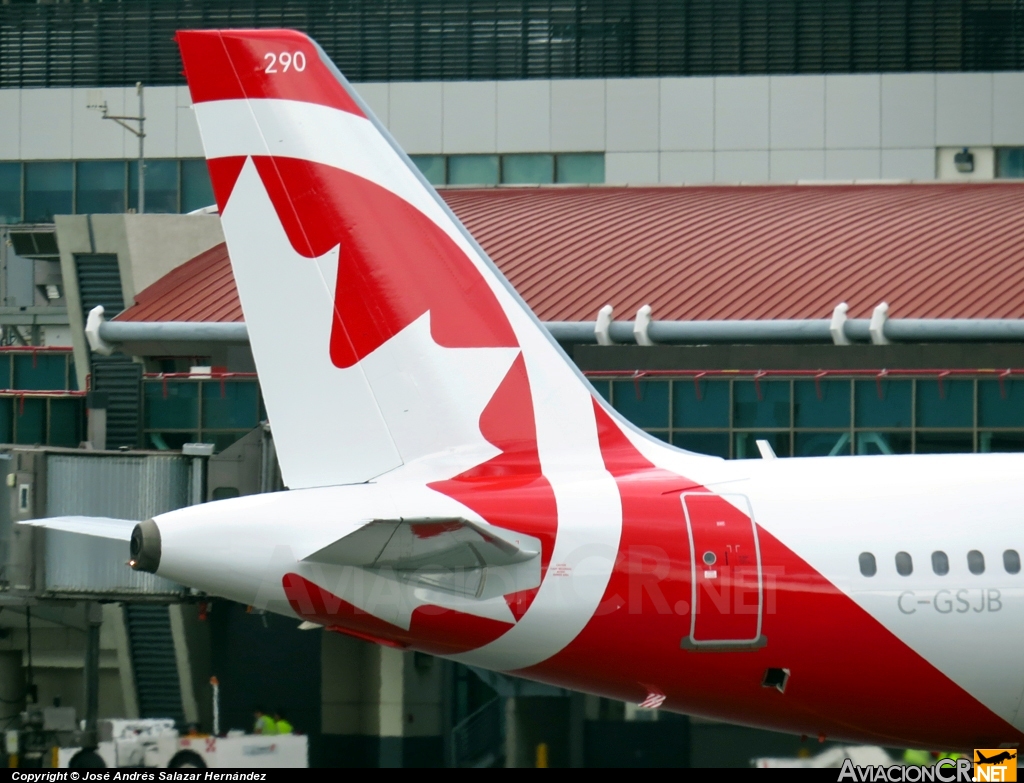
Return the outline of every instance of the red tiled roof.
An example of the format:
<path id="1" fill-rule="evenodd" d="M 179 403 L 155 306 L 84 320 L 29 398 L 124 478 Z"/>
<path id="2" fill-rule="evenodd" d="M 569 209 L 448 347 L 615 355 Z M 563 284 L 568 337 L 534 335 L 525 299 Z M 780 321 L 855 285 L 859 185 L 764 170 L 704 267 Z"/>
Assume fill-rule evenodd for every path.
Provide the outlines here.
<path id="1" fill-rule="evenodd" d="M 826 318 L 840 300 L 850 303 L 849 317 L 867 317 L 883 299 L 891 304 L 890 316 L 900 318 L 1024 318 L 1024 183 L 984 184 L 818 185 L 657 188 L 512 188 L 443 191 L 444 198 L 542 320 L 593 320 L 601 305 L 614 304 L 617 318 L 630 320 L 640 306 L 651 303 L 656 320 Z M 171 320 L 238 321 L 243 319 L 223 244 L 190 261 L 142 292 L 119 320 L 152 321 Z"/>

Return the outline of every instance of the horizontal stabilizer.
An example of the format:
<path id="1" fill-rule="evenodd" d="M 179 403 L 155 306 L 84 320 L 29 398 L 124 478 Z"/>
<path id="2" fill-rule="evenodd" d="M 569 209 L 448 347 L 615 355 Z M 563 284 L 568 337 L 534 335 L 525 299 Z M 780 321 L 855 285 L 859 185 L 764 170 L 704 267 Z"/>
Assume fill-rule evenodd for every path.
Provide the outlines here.
<path id="1" fill-rule="evenodd" d="M 21 524 L 101 538 L 129 541 L 133 530 L 139 521 L 102 517 L 74 516 L 63 516 L 29 520 L 19 523 Z"/>
<path id="2" fill-rule="evenodd" d="M 392 569 L 398 571 L 441 570 L 460 570 L 512 565 L 525 562 L 539 555 L 540 545 L 536 539 L 517 533 L 486 527 L 462 518 L 375 519 L 358 530 L 309 555 L 304 560 L 329 564 Z"/>

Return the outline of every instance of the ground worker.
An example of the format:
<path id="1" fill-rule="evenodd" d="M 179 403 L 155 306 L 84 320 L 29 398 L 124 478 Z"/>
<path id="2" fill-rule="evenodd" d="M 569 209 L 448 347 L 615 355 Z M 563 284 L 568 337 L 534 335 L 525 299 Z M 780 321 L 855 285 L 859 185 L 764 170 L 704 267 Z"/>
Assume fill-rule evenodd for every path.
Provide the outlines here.
<path id="1" fill-rule="evenodd" d="M 264 735 L 273 735 L 277 733 L 277 725 L 273 717 L 261 708 L 256 708 L 254 711 L 255 720 L 253 733 Z"/>
<path id="2" fill-rule="evenodd" d="M 284 711 L 280 708 L 275 711 L 274 716 L 276 727 L 276 733 L 281 735 L 293 733 L 294 729 L 292 725 L 286 718 Z"/>

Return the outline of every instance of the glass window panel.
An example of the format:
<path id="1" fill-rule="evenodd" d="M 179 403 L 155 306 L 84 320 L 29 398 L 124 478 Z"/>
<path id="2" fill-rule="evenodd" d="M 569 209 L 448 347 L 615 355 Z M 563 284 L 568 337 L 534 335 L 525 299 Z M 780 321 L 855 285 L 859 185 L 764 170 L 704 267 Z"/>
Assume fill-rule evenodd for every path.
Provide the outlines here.
<path id="1" fill-rule="evenodd" d="M 446 159 L 444 155 L 415 155 L 410 156 L 412 161 L 428 181 L 433 185 L 442 185 L 446 184 Z"/>
<path id="2" fill-rule="evenodd" d="M 915 451 L 922 454 L 933 453 L 970 453 L 974 451 L 972 432 L 966 432 L 930 433 L 918 432 Z"/>
<path id="3" fill-rule="evenodd" d="M 25 222 L 52 222 L 54 215 L 72 215 L 73 203 L 72 195 L 73 173 L 73 164 L 69 162 L 34 162 L 25 164 Z"/>
<path id="4" fill-rule="evenodd" d="M 945 552 L 937 550 L 933 552 L 931 557 L 933 572 L 937 575 L 943 576 L 948 574 L 949 570 L 949 562 L 948 557 Z"/>
<path id="5" fill-rule="evenodd" d="M 23 353 L 19 352 L 13 354 L 14 384 L 12 388 L 28 390 L 64 390 L 66 386 L 66 358 L 64 354 Z"/>
<path id="6" fill-rule="evenodd" d="M 154 159 L 145 161 L 145 213 L 179 213 L 178 184 L 178 160 Z M 130 160 L 128 163 L 129 207 L 138 210 L 138 160 Z"/>
<path id="7" fill-rule="evenodd" d="M 860 571 L 863 575 L 869 577 L 874 576 L 877 572 L 877 565 L 875 557 L 871 552 L 864 552 L 860 554 L 858 559 Z"/>
<path id="8" fill-rule="evenodd" d="M 990 427 L 1024 427 L 1024 379 L 1008 379 L 1001 382 L 997 380 L 982 380 L 978 382 L 978 409 L 979 426 Z"/>
<path id="9" fill-rule="evenodd" d="M 756 443 L 757 440 L 767 440 L 778 457 L 789 457 L 791 452 L 790 447 L 790 433 L 771 432 L 769 433 L 734 433 L 734 455 L 736 459 L 760 459 L 761 455 Z"/>
<path id="10" fill-rule="evenodd" d="M 610 381 L 604 380 L 590 380 L 591 383 L 599 394 L 606 400 L 610 400 Z"/>
<path id="11" fill-rule="evenodd" d="M 19 223 L 21 219 L 21 163 L 5 162 L 0 164 L 0 224 Z"/>
<path id="12" fill-rule="evenodd" d="M 874 455 L 907 454 L 911 453 L 911 436 L 909 432 L 860 432 L 856 434 L 856 455 Z"/>
<path id="13" fill-rule="evenodd" d="M 725 432 L 720 433 L 686 432 L 675 431 L 672 435 L 672 441 L 673 445 L 696 453 L 729 458 L 729 435 Z"/>
<path id="14" fill-rule="evenodd" d="M 794 456 L 803 457 L 834 456 L 846 456 L 851 454 L 851 438 L 849 432 L 834 432 L 830 433 L 816 432 L 796 432 L 795 437 L 795 445 Z"/>
<path id="15" fill-rule="evenodd" d="M 734 400 L 734 427 L 788 427 L 790 423 L 790 385 L 788 381 L 736 381 L 733 388 Z"/>
<path id="16" fill-rule="evenodd" d="M 729 428 L 729 381 L 690 380 L 680 379 L 673 382 L 673 422 L 676 427 L 708 428 L 716 427 Z"/>
<path id="17" fill-rule="evenodd" d="M 837 380 L 821 380 L 817 382 L 811 381 L 794 381 L 794 410 L 795 426 L 817 428 L 838 428 L 850 426 L 851 403 L 851 385 L 849 381 Z"/>
<path id="18" fill-rule="evenodd" d="M 448 157 L 448 184 L 475 185 L 494 185 L 499 183 L 499 160 L 497 155 L 453 155 Z"/>
<path id="19" fill-rule="evenodd" d="M 4 397 L 0 399 L 0 443 L 13 443 L 13 421 L 14 399 L 9 397 Z"/>
<path id="20" fill-rule="evenodd" d="M 666 443 L 670 442 L 671 438 L 670 432 L 666 430 L 645 430 L 648 434 L 658 439 L 666 442 Z"/>
<path id="21" fill-rule="evenodd" d="M 1024 452 L 1024 433 L 986 432 L 979 432 L 978 450 L 983 453 L 996 452 Z"/>
<path id="22" fill-rule="evenodd" d="M 198 384 L 193 381 L 144 381 L 144 428 L 149 429 L 193 429 L 198 427 Z"/>
<path id="23" fill-rule="evenodd" d="M 251 429 L 258 425 L 258 387 L 255 381 L 213 381 L 202 382 L 203 409 L 202 416 L 202 429 Z"/>
<path id="24" fill-rule="evenodd" d="M 149 432 L 145 434 L 145 438 L 151 448 L 159 450 L 180 450 L 185 443 L 198 442 L 198 434 L 195 432 Z"/>
<path id="25" fill-rule="evenodd" d="M 181 212 L 186 213 L 214 205 L 216 201 L 213 192 L 207 165 L 204 159 L 181 160 Z"/>
<path id="26" fill-rule="evenodd" d="M 202 442 L 214 444 L 214 451 L 218 453 L 222 452 L 246 434 L 245 432 L 228 432 L 224 433 L 204 433 Z"/>
<path id="27" fill-rule="evenodd" d="M 549 154 L 507 154 L 502 157 L 501 181 L 506 184 L 551 184 L 554 180 L 554 156 Z"/>
<path id="28" fill-rule="evenodd" d="M 997 159 L 997 177 L 1004 178 L 1020 178 L 1024 177 L 1024 148 L 1017 147 L 1015 148 L 1002 148 L 998 150 Z"/>
<path id="29" fill-rule="evenodd" d="M 11 379 L 11 355 L 7 352 L 0 352 L 0 389 L 8 389 L 12 388 Z"/>
<path id="30" fill-rule="evenodd" d="M 985 564 L 984 555 L 978 550 L 972 550 L 967 553 L 967 559 L 969 571 L 975 575 L 981 575 L 985 570 Z"/>
<path id="31" fill-rule="evenodd" d="M 908 576 L 912 574 L 913 570 L 913 563 L 910 554 L 902 550 L 895 555 L 895 561 L 897 573 L 902 576 Z"/>
<path id="32" fill-rule="evenodd" d="M 556 155 L 556 182 L 571 184 L 600 184 L 605 182 L 605 157 L 603 153 L 571 153 Z"/>
<path id="33" fill-rule="evenodd" d="M 1008 574 L 1016 574 L 1020 572 L 1021 568 L 1021 559 L 1017 550 L 1011 549 L 1004 550 L 1003 557 L 1004 567 Z"/>
<path id="34" fill-rule="evenodd" d="M 22 397 L 15 400 L 15 412 L 16 444 L 44 444 L 45 438 L 46 399 Z"/>
<path id="35" fill-rule="evenodd" d="M 47 441 L 49 445 L 69 447 L 77 447 L 83 439 L 84 421 L 84 407 L 81 399 L 71 398 L 63 399 L 55 398 L 50 400 L 50 417 Z"/>
<path id="36" fill-rule="evenodd" d="M 911 426 L 911 381 L 880 380 L 855 381 L 856 427 L 890 427 L 895 428 Z"/>
<path id="37" fill-rule="evenodd" d="M 973 427 L 973 381 L 965 380 L 936 380 L 920 379 L 917 383 L 917 425 L 921 427 Z"/>
<path id="38" fill-rule="evenodd" d="M 123 213 L 125 209 L 125 161 L 80 161 L 77 163 L 75 212 L 81 214 L 112 213 Z"/>
<path id="39" fill-rule="evenodd" d="M 664 428 L 669 426 L 669 381 L 641 380 L 613 381 L 613 393 L 614 407 L 637 426 L 648 428 Z"/>

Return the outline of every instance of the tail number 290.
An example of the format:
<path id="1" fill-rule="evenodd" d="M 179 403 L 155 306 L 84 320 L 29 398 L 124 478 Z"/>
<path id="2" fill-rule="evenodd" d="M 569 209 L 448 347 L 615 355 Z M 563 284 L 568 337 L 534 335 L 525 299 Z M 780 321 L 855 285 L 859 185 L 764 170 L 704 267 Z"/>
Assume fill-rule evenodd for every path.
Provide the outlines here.
<path id="1" fill-rule="evenodd" d="M 304 71 L 306 66 L 306 58 L 303 52 L 298 51 L 293 53 L 287 52 L 265 54 L 264 59 L 267 63 L 264 72 L 270 74 L 279 73 L 283 73 L 293 69 L 298 72 Z"/>

